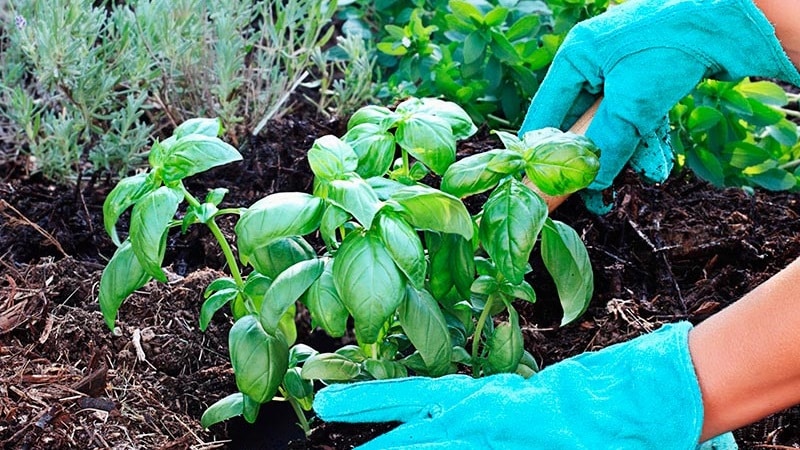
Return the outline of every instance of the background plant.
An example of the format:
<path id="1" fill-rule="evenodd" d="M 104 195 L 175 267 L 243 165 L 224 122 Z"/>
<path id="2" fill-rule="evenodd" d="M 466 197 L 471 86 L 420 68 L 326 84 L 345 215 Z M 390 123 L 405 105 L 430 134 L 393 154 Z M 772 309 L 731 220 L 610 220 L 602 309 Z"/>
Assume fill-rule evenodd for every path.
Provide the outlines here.
<path id="1" fill-rule="evenodd" d="M 217 120 L 199 119 L 183 123 L 170 138 L 154 144 L 149 153 L 150 171 L 123 179 L 110 193 L 104 205 L 105 227 L 119 247 L 101 277 L 99 302 L 108 326 L 113 327 L 120 306 L 127 296 L 151 279 L 166 281 L 162 266 L 169 229 L 204 223 L 220 243 L 231 273 L 209 284 L 200 314 L 200 329 L 205 329 L 215 313 L 228 304 L 235 322 L 229 333 L 230 356 L 239 391 L 213 404 L 201 419 L 205 427 L 238 414 L 254 422 L 260 405 L 280 395 L 294 407 L 302 426 L 308 431 L 305 412 L 311 409 L 314 381 L 335 382 L 403 377 L 410 374 L 440 376 L 466 367 L 477 376 L 500 372 L 518 372 L 528 376 L 537 369 L 532 357 L 524 351 L 518 316 L 512 302 L 517 299 L 533 302 L 537 296 L 527 279 L 530 255 L 540 238 L 544 264 L 556 281 L 567 324 L 584 312 L 592 293 L 592 274 L 586 250 L 572 228 L 547 218 L 547 206 L 521 179 L 524 173 L 549 194 L 565 194 L 587 186 L 599 166 L 591 143 L 582 137 L 550 129 L 518 137 L 498 132 L 505 147 L 456 161 L 456 142 L 477 131 L 466 112 L 450 101 L 411 98 L 392 110 L 379 106 L 363 107 L 351 117 L 344 137 L 325 136 L 317 139 L 307 155 L 315 178 L 313 193 L 284 192 L 268 195 L 247 208 L 219 208 L 225 189 L 212 189 L 202 203 L 184 188 L 183 179 L 212 167 L 241 159 L 235 150 L 215 137 L 221 130 Z M 332 353 L 320 353 L 298 342 L 295 318 L 299 303 L 309 310 L 313 324 L 337 339 L 346 335 L 351 317 L 356 341 Z M 239 214 L 235 229 L 238 262 L 215 220 L 221 214 Z M 460 198 L 492 191 L 481 212 L 473 218 Z M 131 223 L 127 239 L 120 240 L 115 227 L 120 216 L 131 207 Z M 432 173 L 442 178 L 442 190 L 423 183 Z M 308 240 L 319 235 L 322 247 L 317 252 Z M 177 213 L 184 202 L 189 204 L 181 218 Z"/>
<path id="2" fill-rule="evenodd" d="M 719 187 L 734 186 L 749 189 L 757 187 L 775 191 L 782 190 L 797 191 L 800 174 L 800 146 L 797 127 L 787 116 L 797 117 L 797 112 L 784 108 L 790 101 L 797 102 L 798 95 L 788 94 L 778 85 L 767 80 L 755 81 L 746 79 L 739 82 L 724 82 L 708 80 L 700 84 L 691 95 L 682 100 L 671 112 L 671 121 L 674 125 L 672 140 L 675 147 L 680 167 L 690 168 L 700 177 Z"/>
<path id="3" fill-rule="evenodd" d="M 9 3 L 5 23 L 15 23 L 14 27 L 3 26 L 2 80 L 0 84 L 1 114 L 13 124 L 34 160 L 34 169 L 55 180 L 66 181 L 87 170 L 125 175 L 141 163 L 146 142 L 194 116 L 218 116 L 231 132 L 229 137 L 234 140 L 241 136 L 237 123 L 257 134 L 267 122 L 288 110 L 291 93 L 310 76 L 314 49 L 326 44 L 334 29 L 328 24 L 337 4 L 307 0 L 267 1 L 129 0 L 98 7 L 90 0 L 58 0 L 51 2 L 22 0 Z"/>
<path id="4" fill-rule="evenodd" d="M 397 2 L 389 0 L 375 3 L 358 1 L 342 3 L 339 15 L 344 21 L 342 28 L 345 33 L 368 37 L 378 42 L 379 61 L 385 72 L 381 93 L 384 98 L 404 97 L 408 95 L 425 96 L 441 96 L 465 108 L 476 123 L 490 122 L 507 126 L 519 124 L 530 100 L 567 31 L 578 21 L 602 12 L 608 5 L 607 1 L 544 2 L 531 0 L 501 1 L 469 0 Z"/>

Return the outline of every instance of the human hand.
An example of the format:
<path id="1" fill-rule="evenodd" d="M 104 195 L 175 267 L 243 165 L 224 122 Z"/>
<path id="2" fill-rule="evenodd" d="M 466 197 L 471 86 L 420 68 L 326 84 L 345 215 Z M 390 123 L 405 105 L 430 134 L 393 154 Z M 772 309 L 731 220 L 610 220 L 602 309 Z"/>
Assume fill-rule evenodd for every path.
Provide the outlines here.
<path id="1" fill-rule="evenodd" d="M 322 420 L 348 422 L 403 422 L 397 428 L 363 445 L 359 450 L 466 449 L 567 448 L 576 449 L 690 449 L 696 447 L 701 432 L 703 413 L 700 391 L 688 350 L 688 334 L 691 324 L 680 323 L 594 353 L 586 353 L 551 366 L 528 379 L 512 374 L 503 374 L 477 379 L 462 375 L 452 375 L 434 379 L 420 377 L 328 386 L 317 394 L 313 407 Z M 727 434 L 714 448 L 719 449 L 737 448 Z"/>
<path id="2" fill-rule="evenodd" d="M 603 100 L 586 134 L 601 150 L 601 169 L 588 191 L 598 191 L 608 188 L 627 162 L 651 182 L 663 181 L 671 171 L 673 155 L 668 136 L 669 126 L 666 117 L 670 109 L 706 76 L 723 80 L 755 76 L 777 78 L 800 85 L 800 76 L 783 51 L 769 22 L 750 0 L 630 0 L 596 17 L 580 23 L 571 30 L 558 52 L 528 111 L 519 134 L 546 127 L 567 128 L 602 94 Z"/>

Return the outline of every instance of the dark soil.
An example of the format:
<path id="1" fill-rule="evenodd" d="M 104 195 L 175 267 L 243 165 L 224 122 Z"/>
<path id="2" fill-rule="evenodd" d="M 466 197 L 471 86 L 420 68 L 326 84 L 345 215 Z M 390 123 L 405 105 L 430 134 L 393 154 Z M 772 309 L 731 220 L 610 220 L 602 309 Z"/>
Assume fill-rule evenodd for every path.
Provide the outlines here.
<path id="1" fill-rule="evenodd" d="M 198 419 L 207 406 L 236 389 L 227 356 L 227 332 L 232 320 L 220 313 L 206 332 L 198 331 L 198 312 L 206 284 L 225 270 L 223 257 L 206 232 L 199 230 L 171 237 L 167 258 L 171 282 L 147 285 L 122 305 L 116 333 L 106 329 L 96 301 L 101 270 L 115 248 L 102 228 L 102 203 L 112 184 L 103 180 L 71 187 L 55 186 L 25 171 L 26 161 L 15 149 L 0 147 L 0 445 L 5 448 L 49 449 L 72 448 L 158 449 L 285 448 L 286 434 L 294 441 L 290 448 L 347 449 L 385 430 L 386 426 L 319 425 L 305 442 L 284 406 L 274 402 L 265 407 L 256 427 L 235 420 L 203 431 Z M 616 209 L 602 218 L 589 214 L 576 198 L 569 200 L 554 216 L 575 228 L 587 244 L 595 272 L 596 292 L 589 311 L 575 324 L 559 329 L 560 309 L 547 277 L 533 278 L 540 299 L 536 305 L 520 305 L 527 347 L 544 366 L 579 353 L 627 340 L 672 321 L 687 320 L 697 323 L 731 303 L 800 256 L 800 195 L 760 192 L 751 197 L 736 189 L 716 189 L 684 173 L 661 186 L 644 185 L 628 172 L 620 180 Z M 242 138 L 243 163 L 218 169 L 193 180 L 189 188 L 200 195 L 214 187 L 229 187 L 228 206 L 245 206 L 275 191 L 310 191 L 312 181 L 304 155 L 316 137 L 344 132 L 342 122 L 324 123 L 301 112 L 276 123 L 260 139 Z M 794 408 L 735 432 L 741 448 L 800 448 L 800 409 Z M 463 154 L 490 149 L 497 143 L 484 133 L 461 146 Z M 326 345 L 325 337 L 306 329 L 302 334 L 316 345 Z M 232 223 L 222 223 L 228 234 Z"/>

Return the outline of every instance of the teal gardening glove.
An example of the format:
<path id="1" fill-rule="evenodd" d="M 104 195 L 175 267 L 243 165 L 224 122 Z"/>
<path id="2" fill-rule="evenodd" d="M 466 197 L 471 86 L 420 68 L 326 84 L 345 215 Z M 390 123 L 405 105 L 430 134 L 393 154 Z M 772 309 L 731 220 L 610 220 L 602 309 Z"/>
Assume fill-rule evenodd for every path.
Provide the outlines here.
<path id="1" fill-rule="evenodd" d="M 684 450 L 697 448 L 703 420 L 703 409 L 700 390 L 688 349 L 689 322 L 682 322 L 597 352 L 585 353 L 549 367 L 528 379 L 512 374 L 502 374 L 476 379 L 463 375 L 451 375 L 436 379 L 418 377 L 329 386 L 317 394 L 313 407 L 322 420 L 348 422 L 377 422 L 400 421 L 402 425 L 362 446 L 358 450 L 419 449 L 455 450 L 512 449 L 637 449 Z M 722 450 L 735 449 L 736 445 L 729 433 L 705 444 L 702 448 Z"/>
<path id="2" fill-rule="evenodd" d="M 664 182 L 672 167 L 673 154 L 669 141 L 669 126 L 666 117 L 670 109 L 705 77 L 721 80 L 735 80 L 750 76 L 772 77 L 800 85 L 800 76 L 781 47 L 769 22 L 750 0 L 630 0 L 596 17 L 579 23 L 567 35 L 531 104 L 519 134 L 549 126 L 567 130 L 602 93 L 603 100 L 586 133 L 601 150 L 599 174 L 588 189 L 587 207 L 597 203 L 597 192 L 609 187 L 627 162 L 650 182 Z"/>

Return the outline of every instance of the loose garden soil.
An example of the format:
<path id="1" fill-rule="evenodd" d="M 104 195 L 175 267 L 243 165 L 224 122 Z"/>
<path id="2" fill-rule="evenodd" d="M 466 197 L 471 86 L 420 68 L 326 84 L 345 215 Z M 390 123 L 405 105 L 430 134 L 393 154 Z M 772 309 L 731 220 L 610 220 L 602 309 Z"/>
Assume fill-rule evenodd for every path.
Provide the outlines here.
<path id="1" fill-rule="evenodd" d="M 57 186 L 27 172 L 28 163 L 11 140 L 0 140 L 0 446 L 15 449 L 150 449 L 277 448 L 348 449 L 387 429 L 385 425 L 342 426 L 318 424 L 308 441 L 303 439 L 286 405 L 274 401 L 264 408 L 256 427 L 234 420 L 203 431 L 198 419 L 207 406 L 236 389 L 227 354 L 227 333 L 232 318 L 219 313 L 205 333 L 197 325 L 204 287 L 226 269 L 221 252 L 201 228 L 171 238 L 167 254 L 169 284 L 149 283 L 123 305 L 114 334 L 105 327 L 97 302 L 97 288 L 102 268 L 115 249 L 102 226 L 102 202 L 112 186 L 113 180 L 81 180 L 77 187 Z M 531 280 L 540 298 L 535 305 L 520 305 L 527 348 L 544 367 L 570 356 L 630 339 L 668 322 L 687 320 L 697 323 L 731 303 L 800 256 L 800 194 L 760 192 L 750 196 L 738 189 L 716 189 L 686 173 L 672 178 L 663 185 L 643 185 L 632 173 L 624 173 L 618 184 L 616 209 L 601 218 L 588 213 L 577 199 L 570 199 L 554 216 L 575 228 L 586 242 L 595 273 L 596 291 L 590 308 L 578 322 L 559 329 L 560 310 L 553 288 L 542 270 L 536 269 Z M 317 136 L 344 133 L 343 122 L 326 122 L 300 110 L 276 122 L 260 137 L 239 139 L 244 161 L 194 178 L 188 188 L 198 194 L 215 187 L 230 188 L 226 206 L 246 206 L 274 191 L 311 191 L 311 175 L 304 154 Z M 800 448 L 800 408 L 793 408 L 735 432 L 741 448 Z M 484 130 L 459 148 L 463 154 L 487 150 L 499 143 Z M 307 326 L 301 333 L 305 342 L 323 351 L 338 343 Z M 222 222 L 230 237 L 232 222 Z"/>

